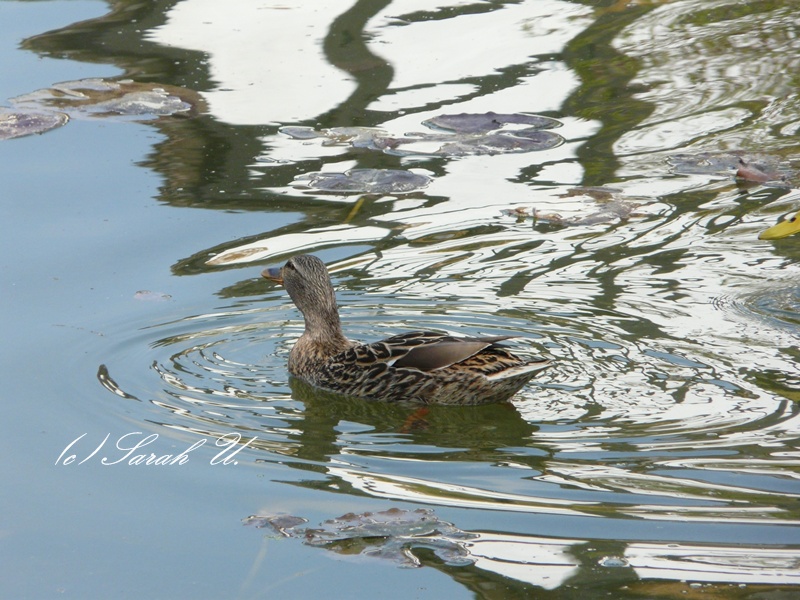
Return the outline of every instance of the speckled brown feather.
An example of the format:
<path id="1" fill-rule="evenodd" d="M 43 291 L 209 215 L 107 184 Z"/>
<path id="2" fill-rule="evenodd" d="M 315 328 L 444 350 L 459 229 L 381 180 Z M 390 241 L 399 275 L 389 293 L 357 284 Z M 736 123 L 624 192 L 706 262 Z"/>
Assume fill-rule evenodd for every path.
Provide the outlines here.
<path id="1" fill-rule="evenodd" d="M 291 258 L 281 270 L 270 269 L 263 271 L 263 276 L 283 283 L 295 303 L 304 315 L 306 330 L 289 353 L 289 373 L 319 388 L 348 395 L 375 400 L 467 405 L 505 401 L 515 394 L 540 370 L 550 363 L 545 360 L 524 360 L 498 344 L 510 336 L 478 337 L 457 337 L 435 332 L 409 332 L 369 344 L 360 344 L 347 340 L 342 333 L 332 285 L 324 263 L 314 256 L 302 255 Z"/>

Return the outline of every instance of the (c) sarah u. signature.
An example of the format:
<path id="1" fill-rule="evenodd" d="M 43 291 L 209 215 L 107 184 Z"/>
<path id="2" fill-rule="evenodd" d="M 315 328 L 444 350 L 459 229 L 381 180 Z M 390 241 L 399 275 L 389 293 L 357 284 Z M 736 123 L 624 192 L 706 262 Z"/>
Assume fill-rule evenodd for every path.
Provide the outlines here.
<path id="1" fill-rule="evenodd" d="M 124 464 L 134 466 L 178 466 L 188 463 L 190 453 L 205 445 L 209 439 L 201 438 L 180 452 L 159 454 L 150 450 L 144 451 L 144 448 L 156 442 L 160 438 L 157 433 L 130 432 L 119 437 L 113 445 L 110 444 L 106 452 L 99 454 L 110 440 L 112 434 L 108 433 L 98 445 L 80 453 L 80 441 L 89 434 L 85 433 L 76 438 L 67 445 L 56 460 L 55 465 L 65 466 L 74 464 L 81 465 L 93 459 L 103 465 L 108 466 Z M 258 438 L 253 437 L 242 443 L 242 437 L 239 433 L 224 434 L 215 440 L 215 445 L 222 449 L 209 461 L 209 465 L 238 465 L 235 455 Z"/>

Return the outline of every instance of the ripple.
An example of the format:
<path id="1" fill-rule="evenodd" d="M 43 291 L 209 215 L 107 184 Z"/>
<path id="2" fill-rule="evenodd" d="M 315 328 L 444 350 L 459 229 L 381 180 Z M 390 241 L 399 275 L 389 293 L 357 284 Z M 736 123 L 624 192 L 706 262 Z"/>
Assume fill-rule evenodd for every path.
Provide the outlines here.
<path id="1" fill-rule="evenodd" d="M 691 1 L 664 3 L 638 18 L 614 40 L 615 48 L 640 65 L 631 84 L 643 89 L 635 97 L 652 109 L 642 122 L 622 135 L 614 148 L 625 155 L 626 171 L 650 174 L 657 170 L 660 161 L 677 148 L 693 151 L 741 150 L 771 153 L 781 157 L 791 153 L 798 127 L 797 117 L 800 98 L 790 86 L 785 74 L 796 72 L 800 65 L 798 50 L 796 7 L 790 2 L 778 2 L 768 6 L 758 3 L 739 3 L 732 0 L 723 0 L 710 7 L 707 2 Z M 697 182 L 701 177 L 667 180 L 653 178 L 650 183 L 661 188 Z"/>
<path id="2" fill-rule="evenodd" d="M 248 303 L 146 327 L 135 342 L 151 363 L 145 378 L 125 361 L 130 347 L 119 347 L 98 371 L 98 380 L 122 402 L 141 401 L 143 419 L 172 431 L 217 437 L 237 432 L 258 453 L 258 460 L 322 470 L 331 489 L 344 487 L 377 497 L 446 506 L 576 516 L 624 515 L 644 519 L 696 519 L 704 522 L 787 523 L 784 506 L 793 495 L 775 483 L 794 463 L 752 450 L 761 459 L 760 473 L 743 472 L 736 456 L 744 447 L 781 447 L 800 432 L 797 409 L 737 380 L 715 360 L 693 358 L 657 339 L 631 338 L 625 330 L 631 316 L 619 311 L 593 309 L 590 329 L 584 321 L 586 308 L 573 300 L 568 311 L 557 296 L 541 303 L 535 316 L 510 306 L 500 308 L 478 290 L 453 300 L 448 287 L 436 287 L 427 310 L 397 299 L 395 281 L 389 280 L 362 294 L 359 283 L 348 281 L 339 294 L 346 331 L 353 339 L 374 340 L 404 329 L 439 329 L 462 335 L 492 333 L 520 336 L 512 345 L 519 354 L 547 354 L 556 362 L 507 405 L 463 408 L 431 406 L 420 412 L 411 407 L 374 403 L 322 393 L 288 377 L 285 368 L 289 350 L 303 329 L 298 312 L 284 299 L 257 308 Z M 409 281 L 404 293 L 414 295 L 414 285 Z M 736 483 L 736 474 L 750 478 Z"/>
<path id="3" fill-rule="evenodd" d="M 788 330 L 800 338 L 800 286 L 791 285 L 787 287 L 776 287 L 760 290 L 741 296 L 731 296 L 725 295 L 715 299 L 714 304 L 719 309 L 747 319 L 751 319 L 773 327 Z"/>
<path id="4" fill-rule="evenodd" d="M 797 96 L 788 92 L 785 73 L 798 69 L 798 43 L 795 31 L 797 22 L 793 6 L 778 4 L 770 10 L 754 5 L 733 10 L 734 0 L 718 2 L 716 15 L 710 17 L 707 2 L 689 2 L 664 4 L 640 18 L 616 40 L 617 47 L 622 51 L 641 60 L 643 64 L 635 82 L 647 85 L 650 92 L 639 94 L 640 99 L 652 102 L 654 111 L 643 125 L 647 127 L 655 126 L 654 133 L 663 127 L 664 122 L 674 122 L 680 132 L 695 137 L 692 132 L 682 132 L 678 123 L 694 115 L 701 118 L 719 110 L 722 115 L 749 105 L 759 110 L 748 127 L 740 127 L 733 133 L 743 141 L 748 129 L 760 131 L 768 127 L 780 127 L 789 123 L 797 113 Z M 773 52 L 763 53 L 764 45 L 774 48 Z M 701 124 L 694 132 L 709 130 Z M 775 98 L 786 98 L 776 104 L 770 101 Z M 757 135 L 762 144 L 768 136 Z M 702 114 L 698 114 L 697 106 L 702 106 Z M 653 150 L 664 146 L 652 145 Z"/>

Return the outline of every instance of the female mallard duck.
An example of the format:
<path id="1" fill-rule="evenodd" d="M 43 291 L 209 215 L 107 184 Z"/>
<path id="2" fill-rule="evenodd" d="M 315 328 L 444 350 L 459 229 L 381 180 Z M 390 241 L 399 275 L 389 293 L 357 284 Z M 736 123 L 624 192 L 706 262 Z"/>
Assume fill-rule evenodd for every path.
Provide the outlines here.
<path id="1" fill-rule="evenodd" d="M 758 238 L 762 240 L 774 240 L 781 239 L 790 235 L 800 232 L 800 210 L 797 213 L 788 219 L 780 222 L 764 231 L 759 234 Z"/>
<path id="2" fill-rule="evenodd" d="M 550 363 L 545 360 L 524 360 L 496 343 L 512 336 L 476 337 L 456 337 L 433 332 L 413 332 L 401 334 L 371 344 L 361 344 L 348 340 L 342 332 L 333 286 L 324 263 L 313 255 L 300 255 L 292 258 L 280 269 L 264 269 L 262 276 L 284 285 L 291 298 L 305 318 L 305 330 L 290 352 L 288 367 L 289 373 L 318 388 L 367 399 L 419 402 L 433 404 L 470 405 L 505 401 L 515 394 L 540 370 Z"/>

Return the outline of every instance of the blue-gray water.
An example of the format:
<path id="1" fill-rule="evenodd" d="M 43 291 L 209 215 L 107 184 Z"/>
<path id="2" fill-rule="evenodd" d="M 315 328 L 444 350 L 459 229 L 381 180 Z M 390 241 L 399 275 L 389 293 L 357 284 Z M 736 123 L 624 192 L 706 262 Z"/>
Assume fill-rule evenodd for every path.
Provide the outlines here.
<path id="1" fill-rule="evenodd" d="M 489 2 L 205 2 L 105 3 L 0 1 L 0 105 L 66 112 L 69 123 L 44 133 L 0 141 L 3 211 L 3 425 L 0 588 L 8 598 L 311 598 L 324 588 L 331 597 L 581 598 L 788 598 L 800 593 L 800 417 L 800 237 L 759 242 L 757 234 L 800 207 L 796 173 L 800 160 L 800 19 L 793 1 Z M 506 406 L 432 408 L 420 417 L 410 408 L 327 397 L 288 380 L 285 359 L 303 324 L 284 291 L 258 274 L 299 251 L 321 255 L 331 270 L 348 336 L 369 341 L 407 328 L 518 336 L 516 352 L 549 356 L 555 363 Z M 448 135 L 422 124 L 439 114 L 541 114 L 559 120 L 560 146 L 524 152 L 464 153 L 427 136 L 410 145 L 406 133 Z M 378 536 L 370 557 L 358 543 L 306 544 L 302 534 L 284 536 L 249 516 L 297 515 L 311 528 L 345 514 L 393 510 L 429 509 L 447 525 L 409 540 L 398 555 L 397 537 Z M 405 170 L 431 178 L 428 186 L 406 193 L 333 193 L 308 187 L 309 173 L 368 168 Z M 193 107 L 160 117 L 101 109 L 113 94 L 77 95 L 99 78 Z M 770 164 L 785 180 L 751 185 L 733 178 L 738 156 Z M 130 464 L 151 453 L 181 465 Z M 337 127 L 380 128 L 354 138 Z M 290 135 L 314 129 L 323 137 Z"/>

